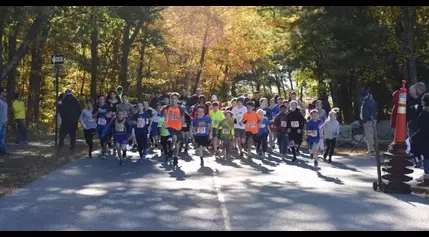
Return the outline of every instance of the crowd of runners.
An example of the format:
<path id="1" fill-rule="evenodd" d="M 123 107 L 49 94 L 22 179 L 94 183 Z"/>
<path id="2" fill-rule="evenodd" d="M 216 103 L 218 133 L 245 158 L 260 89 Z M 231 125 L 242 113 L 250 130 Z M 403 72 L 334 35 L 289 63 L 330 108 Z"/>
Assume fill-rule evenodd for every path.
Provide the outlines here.
<path id="1" fill-rule="evenodd" d="M 124 165 L 127 149 L 136 149 L 139 153 L 141 163 L 145 160 L 150 149 L 161 149 L 166 164 L 177 166 L 183 149 L 186 153 L 192 144 L 200 158 L 201 166 L 204 165 L 204 150 L 209 149 L 216 159 L 233 159 L 233 152 L 241 158 L 252 159 L 252 150 L 256 148 L 256 154 L 263 159 L 268 151 L 277 148 L 283 159 L 297 160 L 301 144 L 305 138 L 316 168 L 318 165 L 318 158 L 321 153 L 326 161 L 331 162 L 339 129 L 335 110 L 327 111 L 323 108 L 323 101 L 316 101 L 314 108 L 305 109 L 303 104 L 297 97 L 296 92 L 289 92 L 289 98 L 282 98 L 277 95 L 272 98 L 257 98 L 249 99 L 246 95 L 233 99 L 226 103 L 219 102 L 214 94 L 208 102 L 205 96 L 200 94 L 189 98 L 178 93 L 169 93 L 163 96 L 161 92 L 156 92 L 152 101 L 141 101 L 134 105 L 130 103 L 127 93 L 120 96 L 114 90 L 107 95 L 99 95 L 97 102 L 88 99 L 86 108 L 81 113 L 80 120 L 89 149 L 89 158 L 92 158 L 93 144 L 94 135 L 97 134 L 102 148 L 100 156 L 103 160 L 112 155 L 119 160 L 119 165 Z M 307 111 L 309 116 L 305 118 Z"/>

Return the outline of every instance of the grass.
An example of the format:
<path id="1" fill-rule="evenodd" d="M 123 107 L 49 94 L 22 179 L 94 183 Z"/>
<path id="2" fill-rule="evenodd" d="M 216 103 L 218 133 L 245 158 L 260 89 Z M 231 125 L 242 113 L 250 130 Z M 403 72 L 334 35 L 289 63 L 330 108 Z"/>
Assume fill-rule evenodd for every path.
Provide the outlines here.
<path id="1" fill-rule="evenodd" d="M 68 150 L 67 143 L 63 151 L 57 152 L 53 144 L 53 136 L 32 137 L 29 141 L 36 141 L 31 143 L 27 146 L 21 145 L 7 145 L 6 148 L 9 154 L 6 156 L 0 157 L 0 196 L 1 196 L 11 193 L 24 185 L 29 183 L 72 161 L 73 160 L 86 154 L 87 148 L 85 144 L 81 142 L 77 142 L 75 151 L 72 153 Z"/>

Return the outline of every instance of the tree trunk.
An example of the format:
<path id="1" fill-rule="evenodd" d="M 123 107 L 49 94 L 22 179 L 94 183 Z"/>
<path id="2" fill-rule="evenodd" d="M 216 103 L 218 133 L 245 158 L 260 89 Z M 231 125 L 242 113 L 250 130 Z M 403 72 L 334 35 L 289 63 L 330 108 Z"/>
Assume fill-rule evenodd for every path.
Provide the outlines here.
<path id="1" fill-rule="evenodd" d="M 7 8 L 6 6 L 0 6 L 0 68 L 3 64 L 3 37 L 5 25 L 5 20 L 6 16 Z"/>
<path id="2" fill-rule="evenodd" d="M 80 97 L 82 98 L 84 93 L 85 81 L 86 74 L 86 70 L 83 70 L 81 86 L 80 91 Z M 87 44 L 82 43 L 83 53 L 83 60 L 84 62 L 88 60 L 87 59 L 86 56 L 87 58 L 86 52 L 87 54 L 86 45 Z M 92 82 L 92 77 L 91 79 L 91 84 Z"/>
<path id="3" fill-rule="evenodd" d="M 414 50 L 413 34 L 414 30 L 414 26 L 416 22 L 416 7 L 414 6 L 408 7 L 410 6 L 402 6 L 403 23 L 404 27 L 405 41 L 407 45 L 407 49 L 408 63 L 409 69 L 408 67 L 409 77 L 410 83 L 413 84 L 417 82 L 416 62 Z M 410 13 L 410 9 L 411 11 L 411 16 Z"/>
<path id="4" fill-rule="evenodd" d="M 29 47 L 33 40 L 38 37 L 41 28 L 45 23 L 50 13 L 51 7 L 49 6 L 40 7 L 40 11 L 34 22 L 33 22 L 23 40 L 15 55 L 5 64 L 0 67 L 0 80 L 3 80 L 10 71 L 15 69 L 23 56 L 27 53 Z"/>
<path id="5" fill-rule="evenodd" d="M 112 68 L 112 72 L 111 77 L 112 79 L 110 83 L 109 83 L 111 87 L 117 84 L 117 82 L 118 76 L 117 78 L 118 73 L 120 70 L 120 56 L 119 58 L 120 52 L 120 35 L 118 32 L 120 31 L 116 30 L 118 31 L 115 31 L 115 40 L 113 45 Z"/>
<path id="6" fill-rule="evenodd" d="M 208 32 L 209 28 L 207 25 L 206 30 L 204 36 L 202 45 L 202 49 L 200 59 L 199 66 L 196 77 L 196 82 L 195 84 L 193 93 L 196 93 L 196 91 L 199 86 L 201 77 L 203 70 L 204 65 L 205 57 L 207 50 L 208 44 L 207 46 L 208 36 Z"/>
<path id="7" fill-rule="evenodd" d="M 125 23 L 125 25 L 123 31 L 123 43 L 121 60 L 120 64 L 119 81 L 120 83 L 123 88 L 124 94 L 128 92 L 129 85 L 128 76 L 128 56 L 131 49 L 131 46 L 135 39 L 141 27 L 143 22 L 140 22 L 136 28 L 135 28 L 133 33 L 130 39 L 130 34 L 131 26 L 129 23 Z"/>
<path id="8" fill-rule="evenodd" d="M 8 93 L 7 96 L 7 100 L 9 104 L 13 99 L 15 92 L 15 82 L 17 70 L 17 65 L 16 65 L 8 72 L 7 79 L 7 89 Z M 16 52 L 16 48 L 17 40 L 18 29 L 15 29 L 14 33 L 8 39 L 8 60 L 11 61 L 14 56 Z"/>
<path id="9" fill-rule="evenodd" d="M 145 35 L 141 42 L 140 54 L 139 63 L 137 74 L 137 96 L 140 100 L 143 92 L 142 89 L 143 74 L 144 64 L 145 52 L 147 43 L 146 36 L 147 35 Z"/>
<path id="10" fill-rule="evenodd" d="M 42 31 L 41 37 L 36 38 L 35 42 L 31 46 L 31 72 L 29 82 L 29 89 L 27 111 L 27 118 L 28 118 L 27 122 L 32 122 L 34 123 L 39 120 L 40 116 L 40 112 L 41 91 L 43 74 L 42 70 L 44 54 L 43 54 L 46 42 L 47 37 L 49 32 L 49 28 L 47 25 Z"/>
<path id="11" fill-rule="evenodd" d="M 98 52 L 98 31 L 97 29 L 93 29 L 91 33 L 91 62 L 92 60 L 91 67 L 91 75 L 90 94 L 91 98 L 95 101 L 97 97 L 96 92 L 97 94 L 97 83 L 98 67 L 99 63 Z"/>
<path id="12" fill-rule="evenodd" d="M 290 85 L 291 91 L 295 90 L 294 89 L 292 77 L 292 70 L 289 69 L 288 72 L 288 77 Z"/>

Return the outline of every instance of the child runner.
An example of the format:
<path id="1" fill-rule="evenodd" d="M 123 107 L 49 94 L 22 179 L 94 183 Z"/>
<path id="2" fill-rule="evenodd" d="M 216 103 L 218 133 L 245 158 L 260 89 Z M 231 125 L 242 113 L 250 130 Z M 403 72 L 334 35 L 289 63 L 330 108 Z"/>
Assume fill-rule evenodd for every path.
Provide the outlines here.
<path id="1" fill-rule="evenodd" d="M 274 127 L 274 119 L 280 111 L 280 110 L 277 104 L 276 103 L 275 98 L 271 98 L 270 101 L 270 105 L 269 107 L 271 111 L 271 117 L 269 130 L 270 130 L 269 138 L 270 146 L 273 149 L 275 149 L 275 142 L 277 138 L 276 135 L 276 131 Z"/>
<path id="2" fill-rule="evenodd" d="M 329 158 L 328 162 L 331 163 L 332 161 L 332 156 L 334 152 L 336 144 L 336 139 L 338 135 L 340 130 L 340 126 L 339 123 L 336 118 L 336 113 L 335 111 L 331 111 L 330 110 L 328 119 L 324 122 L 320 128 L 322 136 L 325 140 L 326 146 L 327 146 L 323 157 L 325 161 L 329 154 Z"/>
<path id="3" fill-rule="evenodd" d="M 94 120 L 93 110 L 94 112 L 93 105 L 93 100 L 88 98 L 87 103 L 87 108 L 83 109 L 80 116 L 80 121 L 84 131 L 84 135 L 86 143 L 88 146 L 88 156 L 91 160 L 92 157 L 93 143 L 93 137 L 95 133 L 97 127 L 97 123 L 95 119 Z"/>
<path id="4" fill-rule="evenodd" d="M 144 108 L 142 103 L 138 103 L 137 108 L 138 110 L 136 114 L 134 114 L 133 119 L 135 126 L 134 130 L 137 143 L 138 150 L 140 157 L 140 161 L 143 163 L 147 155 L 148 149 L 148 143 L 151 126 L 151 119 L 150 121 L 151 116 L 148 112 L 144 112 Z"/>
<path id="5" fill-rule="evenodd" d="M 180 95 L 177 93 L 172 93 L 170 100 L 171 106 L 167 109 L 166 125 L 172 137 L 172 149 L 170 152 L 169 156 L 173 158 L 173 165 L 176 166 L 178 165 L 178 155 L 180 147 L 180 144 L 182 140 L 182 126 L 184 122 L 184 112 L 183 108 L 178 106 L 178 103 Z"/>
<path id="6" fill-rule="evenodd" d="M 197 144 L 199 152 L 201 162 L 201 166 L 204 166 L 203 152 L 203 148 L 209 146 L 210 141 L 212 138 L 212 122 L 210 118 L 206 115 L 205 114 L 205 107 L 200 105 L 197 109 L 197 115 L 198 116 L 193 119 L 193 128 L 194 128 L 193 132 L 196 144 Z"/>
<path id="7" fill-rule="evenodd" d="M 101 95 L 98 98 L 98 107 L 96 111 L 97 133 L 100 140 L 100 144 L 102 149 L 100 154 L 102 159 L 106 159 L 107 148 L 107 144 L 108 138 L 102 136 L 103 131 L 108 124 L 108 122 L 112 115 L 111 108 L 106 102 L 106 100 L 105 96 Z"/>
<path id="8" fill-rule="evenodd" d="M 310 114 L 311 120 L 308 121 L 306 125 L 307 137 L 307 141 L 308 147 L 310 151 L 310 156 L 312 160 L 314 157 L 314 166 L 317 167 L 318 165 L 318 146 L 320 138 L 320 130 L 319 128 L 321 124 L 321 122 L 318 118 L 318 110 L 314 109 L 310 111 Z"/>
<path id="9" fill-rule="evenodd" d="M 225 111 L 224 113 L 225 119 L 220 122 L 219 127 L 223 146 L 224 156 L 224 160 L 228 157 L 230 150 L 231 147 L 233 143 L 234 135 L 234 123 L 233 113 L 230 111 Z"/>
<path id="10" fill-rule="evenodd" d="M 118 110 L 116 118 L 108 125 L 103 132 L 103 136 L 101 137 L 105 137 L 111 130 L 113 133 L 113 137 L 117 152 L 119 160 L 120 160 L 119 165 L 122 166 L 124 165 L 124 156 L 126 151 L 126 147 L 128 143 L 128 139 L 131 135 L 131 127 L 125 117 L 125 115 L 123 111 L 119 111 Z"/>
<path id="11" fill-rule="evenodd" d="M 262 119 L 262 115 L 261 115 L 254 111 L 254 103 L 250 100 L 247 104 L 247 112 L 243 115 L 242 122 L 245 126 L 245 132 L 247 147 L 248 158 L 251 159 L 251 149 L 254 141 L 256 141 L 256 137 L 259 131 L 259 123 L 260 123 Z"/>
<path id="12" fill-rule="evenodd" d="M 192 120 L 188 112 L 187 112 L 184 107 L 185 112 L 184 110 L 185 121 L 182 127 L 183 137 L 182 146 L 184 146 L 185 152 L 186 154 L 189 148 L 189 143 L 191 135 L 190 134 L 190 129 L 192 125 Z"/>
<path id="13" fill-rule="evenodd" d="M 225 119 L 223 111 L 219 110 L 219 106 L 218 102 L 213 102 L 212 105 L 212 109 L 210 112 L 210 117 L 212 121 L 212 133 L 213 137 L 212 142 L 215 158 L 218 150 L 218 148 L 220 135 L 219 132 L 219 125 L 221 121 Z"/>
<path id="14" fill-rule="evenodd" d="M 233 114 L 236 119 L 236 123 L 234 126 L 235 139 L 236 147 L 237 145 L 239 151 L 240 157 L 243 157 L 243 153 L 242 149 L 245 142 L 245 135 L 244 124 L 242 123 L 243 115 L 247 112 L 247 108 L 243 105 L 243 98 L 239 98 L 238 100 L 237 98 L 237 106 L 232 109 Z"/>
<path id="15" fill-rule="evenodd" d="M 159 148 L 160 150 L 160 147 L 158 147 L 159 141 L 159 133 L 158 124 L 161 117 L 163 116 L 161 112 L 161 106 L 162 105 L 158 104 L 156 106 L 156 114 L 155 112 L 152 118 L 152 126 L 150 130 L 150 139 L 151 141 L 152 139 L 154 148 Z"/>
<path id="16" fill-rule="evenodd" d="M 297 160 L 296 155 L 300 145 L 301 145 L 303 137 L 303 129 L 306 122 L 306 121 L 301 111 L 298 107 L 298 105 L 297 101 L 292 100 L 290 103 L 290 110 L 286 117 L 287 122 L 288 134 L 288 139 L 290 142 L 290 146 L 292 151 L 293 157 L 292 162 L 293 160 L 293 162 Z"/>
<path id="17" fill-rule="evenodd" d="M 165 158 L 165 162 L 167 165 L 168 161 L 168 157 L 171 149 L 171 145 L 172 139 L 169 131 L 167 127 L 166 128 L 165 119 L 167 115 L 168 107 L 166 105 L 162 107 L 161 112 L 162 116 L 159 118 L 158 125 L 160 137 L 160 139 L 162 147 L 162 153 L 164 154 Z"/>
<path id="18" fill-rule="evenodd" d="M 267 117 L 264 117 L 264 110 L 262 109 L 260 109 L 256 112 L 262 117 L 262 119 L 259 125 L 259 129 L 257 137 L 257 144 L 256 148 L 259 155 L 265 156 L 265 154 L 267 151 L 267 141 L 269 132 L 268 129 L 269 125 L 269 121 Z"/>
<path id="19" fill-rule="evenodd" d="M 280 104 L 280 113 L 275 117 L 274 122 L 274 126 L 276 130 L 276 134 L 279 148 L 279 152 L 284 160 L 287 152 L 288 143 L 287 124 L 287 110 L 286 106 L 282 104 L 281 106 Z"/>

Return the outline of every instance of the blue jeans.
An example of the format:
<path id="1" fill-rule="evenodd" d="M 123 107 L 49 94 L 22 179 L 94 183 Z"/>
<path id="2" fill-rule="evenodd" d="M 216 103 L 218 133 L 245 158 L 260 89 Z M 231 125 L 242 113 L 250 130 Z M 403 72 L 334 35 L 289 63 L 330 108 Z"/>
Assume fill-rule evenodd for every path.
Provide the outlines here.
<path id="1" fill-rule="evenodd" d="M 5 147 L 6 129 L 7 131 L 7 123 L 2 123 L 0 126 L 0 150 L 4 149 Z"/>
<path id="2" fill-rule="evenodd" d="M 277 133 L 277 140 L 279 148 L 280 154 L 287 154 L 288 144 L 288 137 L 287 133 Z"/>

